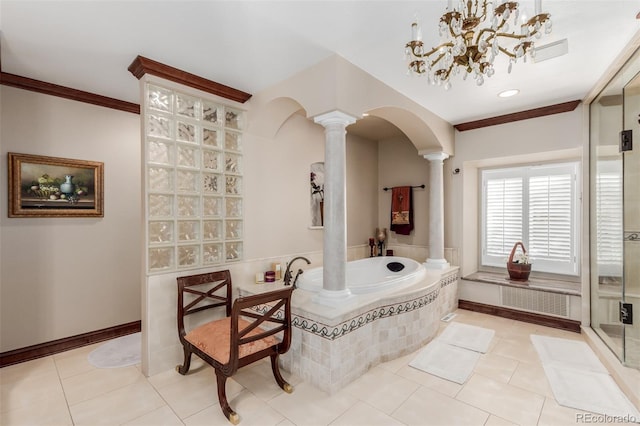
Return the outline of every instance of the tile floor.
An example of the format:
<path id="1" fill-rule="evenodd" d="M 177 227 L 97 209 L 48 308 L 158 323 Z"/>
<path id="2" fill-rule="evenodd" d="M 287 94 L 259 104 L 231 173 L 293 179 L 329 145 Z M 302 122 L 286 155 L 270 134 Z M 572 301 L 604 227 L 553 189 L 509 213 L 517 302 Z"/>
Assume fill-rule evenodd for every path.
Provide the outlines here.
<path id="1" fill-rule="evenodd" d="M 578 334 L 458 309 L 454 321 L 494 329 L 496 333 L 489 352 L 482 356 L 469 380 L 463 385 L 443 380 L 408 366 L 416 353 L 379 365 L 341 391 L 331 396 L 283 372 L 295 389 L 293 394 L 283 393 L 273 380 L 268 362 L 260 362 L 240 370 L 226 385 L 230 404 L 240 414 L 242 426 L 293 425 L 389 425 L 575 425 L 577 410 L 560 406 L 556 403 L 529 335 L 538 334 L 582 340 Z M 88 363 L 87 356 L 98 344 L 0 369 L 0 425 L 17 425 L 230 425 L 219 410 L 213 370 L 194 357 L 190 375 L 182 376 L 172 370 L 147 378 L 142 375 L 138 366 L 113 369 L 96 369 Z M 449 324 L 442 322 L 440 332 Z"/>

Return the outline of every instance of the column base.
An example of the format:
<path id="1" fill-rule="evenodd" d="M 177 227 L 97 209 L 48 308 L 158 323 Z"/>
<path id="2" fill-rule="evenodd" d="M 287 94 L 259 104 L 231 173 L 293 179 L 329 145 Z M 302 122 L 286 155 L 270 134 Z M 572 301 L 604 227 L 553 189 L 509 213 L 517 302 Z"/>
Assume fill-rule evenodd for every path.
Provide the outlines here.
<path id="1" fill-rule="evenodd" d="M 349 289 L 339 290 L 327 290 L 323 288 L 316 295 L 311 298 L 312 302 L 327 306 L 333 307 L 342 306 L 352 302 L 355 297 Z"/>
<path id="2" fill-rule="evenodd" d="M 445 260 L 447 259 L 434 259 L 428 258 L 424 264 L 425 268 L 430 269 L 434 269 L 441 270 L 449 268 L 451 265 Z"/>

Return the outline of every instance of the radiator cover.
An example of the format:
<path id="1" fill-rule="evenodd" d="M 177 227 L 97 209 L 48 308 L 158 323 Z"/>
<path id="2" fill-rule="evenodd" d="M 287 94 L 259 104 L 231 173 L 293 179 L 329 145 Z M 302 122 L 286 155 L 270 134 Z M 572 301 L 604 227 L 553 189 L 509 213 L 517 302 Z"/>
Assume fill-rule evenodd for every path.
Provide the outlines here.
<path id="1" fill-rule="evenodd" d="M 547 292 L 509 286 L 501 286 L 501 302 L 502 306 L 515 308 L 532 312 L 541 313 L 563 317 L 569 317 L 569 295 Z"/>

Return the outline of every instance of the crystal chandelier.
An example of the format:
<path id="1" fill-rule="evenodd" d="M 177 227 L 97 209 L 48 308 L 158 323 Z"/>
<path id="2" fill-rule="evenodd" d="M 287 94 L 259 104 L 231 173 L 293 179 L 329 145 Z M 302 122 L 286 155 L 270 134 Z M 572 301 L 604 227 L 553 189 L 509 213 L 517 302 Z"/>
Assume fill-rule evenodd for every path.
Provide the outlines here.
<path id="1" fill-rule="evenodd" d="M 530 18 L 520 17 L 519 4 L 513 1 L 461 0 L 453 7 L 453 1 L 449 0 L 446 13 L 440 18 L 439 31 L 442 41 L 439 45 L 427 51 L 423 45 L 421 28 L 416 20 L 411 24 L 412 40 L 405 45 L 405 52 L 408 62 L 408 74 L 426 75 L 432 84 L 444 85 L 445 90 L 451 87 L 450 78 L 462 72 L 462 78 L 466 79 L 468 74 L 472 74 L 477 85 L 483 85 L 485 76 L 490 78 L 494 73 L 493 61 L 501 53 L 509 57 L 508 71 L 510 74 L 513 64 L 521 58 L 526 62 L 527 55 L 533 58 L 534 52 L 534 38 L 539 39 L 543 31 L 550 34 L 552 25 L 549 14 L 541 11 L 541 0 L 535 0 L 535 16 Z M 519 26 L 519 33 L 510 30 Z"/>

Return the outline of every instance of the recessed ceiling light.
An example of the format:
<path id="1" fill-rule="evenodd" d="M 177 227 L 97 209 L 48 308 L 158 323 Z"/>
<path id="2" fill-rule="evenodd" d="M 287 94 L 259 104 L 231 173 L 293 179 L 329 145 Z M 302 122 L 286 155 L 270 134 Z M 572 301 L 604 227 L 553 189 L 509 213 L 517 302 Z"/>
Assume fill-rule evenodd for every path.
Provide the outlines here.
<path id="1" fill-rule="evenodd" d="M 510 97 L 515 95 L 519 93 L 519 90 L 517 89 L 510 89 L 499 93 L 498 96 L 504 98 Z"/>

